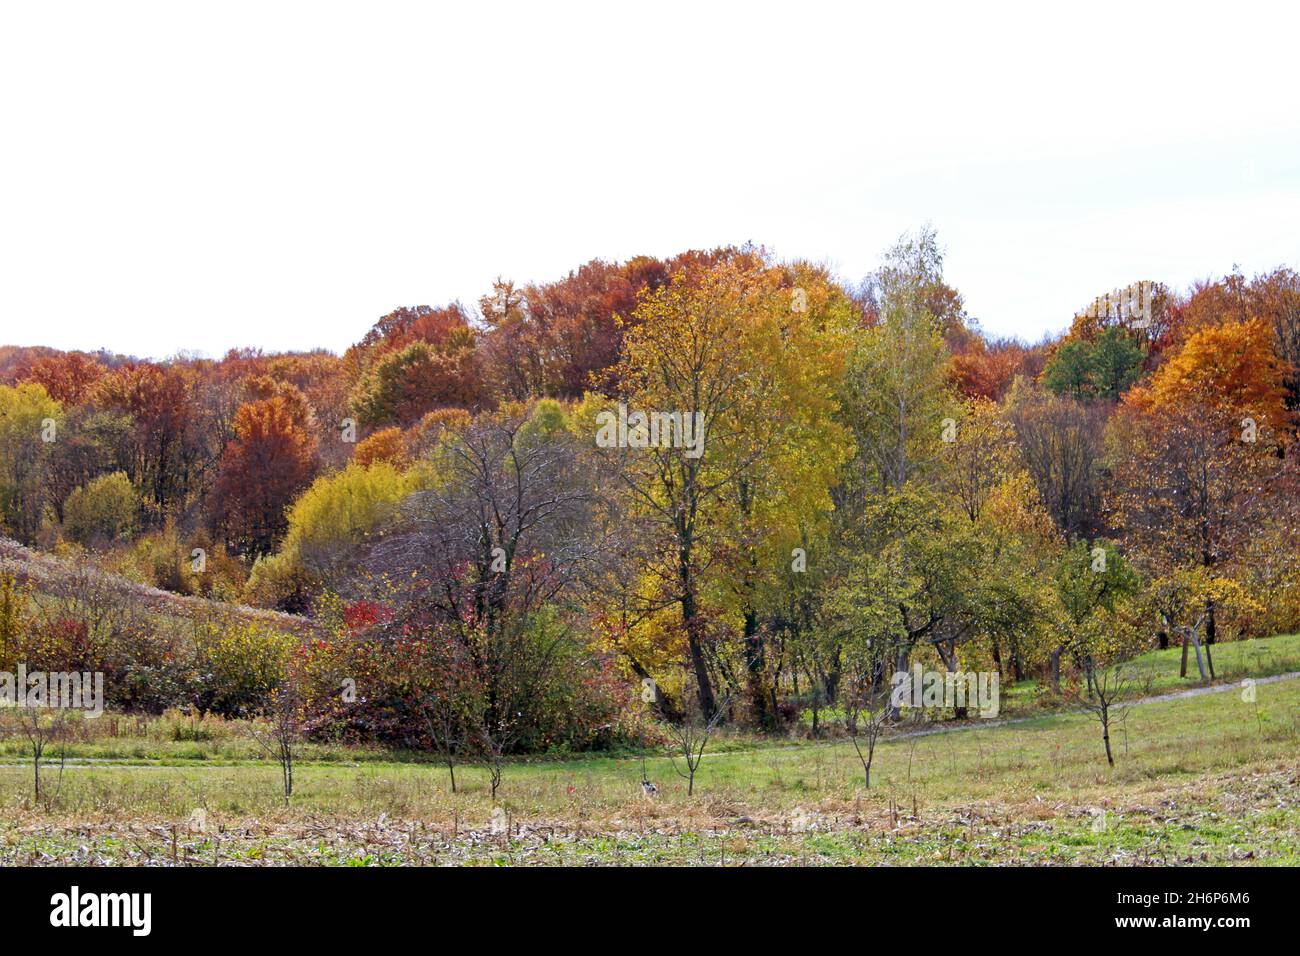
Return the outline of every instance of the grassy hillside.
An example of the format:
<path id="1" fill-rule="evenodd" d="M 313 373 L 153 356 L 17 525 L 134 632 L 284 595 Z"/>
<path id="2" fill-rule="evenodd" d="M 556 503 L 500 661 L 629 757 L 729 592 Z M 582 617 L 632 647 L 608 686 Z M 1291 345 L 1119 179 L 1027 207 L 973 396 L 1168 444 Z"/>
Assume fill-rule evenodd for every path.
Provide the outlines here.
<path id="1" fill-rule="evenodd" d="M 0 537 L 0 573 L 11 573 L 19 585 L 31 588 L 35 595 L 56 598 L 75 595 L 92 587 L 122 605 L 131 605 L 163 618 L 184 620 L 215 615 L 234 615 L 241 618 L 262 621 L 282 629 L 303 633 L 309 632 L 313 626 L 308 619 L 294 615 L 178 594 L 134 582 L 96 568 L 88 561 L 75 564 L 28 548 L 8 538 Z"/>

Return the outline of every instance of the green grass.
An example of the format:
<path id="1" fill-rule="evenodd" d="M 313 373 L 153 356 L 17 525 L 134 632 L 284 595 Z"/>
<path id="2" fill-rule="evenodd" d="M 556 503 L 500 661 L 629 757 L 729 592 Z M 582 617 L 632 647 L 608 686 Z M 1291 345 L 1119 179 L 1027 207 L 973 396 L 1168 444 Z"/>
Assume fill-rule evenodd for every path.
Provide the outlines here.
<path id="1" fill-rule="evenodd" d="M 30 807 L 31 767 L 0 767 L 0 862 L 289 862 L 351 864 L 442 863 L 923 863 L 1240 862 L 1296 864 L 1300 818 L 1296 784 L 1300 719 L 1300 679 L 1260 685 L 1251 704 L 1236 689 L 1135 707 L 1113 735 L 1118 766 L 1106 767 L 1098 727 L 1088 714 L 1062 714 L 881 743 L 868 791 L 851 744 L 834 741 L 706 754 L 693 798 L 662 755 L 646 764 L 661 793 L 650 799 L 640 794 L 640 760 L 594 757 L 517 762 L 508 767 L 498 801 L 508 814 L 510 833 L 493 832 L 486 774 L 477 767 L 458 770 L 459 793 L 449 793 L 445 768 L 369 755 L 361 761 L 322 751 L 300 764 L 292 806 L 283 809 L 276 765 L 246 762 L 225 765 L 210 759 L 144 767 L 102 765 L 65 771 L 58 798 L 47 807 Z M 209 814 L 207 832 L 192 832 L 183 824 L 199 806 Z M 184 743 L 235 748 L 228 740 Z"/>
<path id="2" fill-rule="evenodd" d="M 1229 683 L 1252 677 L 1256 678 L 1300 671 L 1300 633 L 1214 645 L 1211 649 L 1216 677 L 1215 681 L 1202 681 L 1197 668 L 1194 649 L 1188 648 L 1188 677 L 1180 677 L 1181 646 L 1150 651 L 1134 659 L 1129 666 L 1143 694 L 1162 694 L 1214 684 Z M 1046 707 L 1056 707 L 1056 701 L 1041 698 L 1038 680 L 1032 678 L 1013 685 L 1004 685 L 1001 689 L 1002 716 L 1017 716 Z"/>

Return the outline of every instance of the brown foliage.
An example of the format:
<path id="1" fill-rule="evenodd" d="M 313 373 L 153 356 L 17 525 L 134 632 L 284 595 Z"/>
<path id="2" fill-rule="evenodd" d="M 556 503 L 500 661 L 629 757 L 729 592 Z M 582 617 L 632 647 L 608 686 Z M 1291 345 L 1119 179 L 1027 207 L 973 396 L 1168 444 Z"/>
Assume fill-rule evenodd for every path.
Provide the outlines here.
<path id="1" fill-rule="evenodd" d="M 235 418 L 236 438 L 226 448 L 222 456 L 211 508 L 214 524 L 225 533 L 228 543 L 250 554 L 267 554 L 287 529 L 286 509 L 296 495 L 309 483 L 314 465 L 314 443 L 310 436 L 294 419 L 294 412 L 282 395 L 252 402 L 241 407 Z"/>

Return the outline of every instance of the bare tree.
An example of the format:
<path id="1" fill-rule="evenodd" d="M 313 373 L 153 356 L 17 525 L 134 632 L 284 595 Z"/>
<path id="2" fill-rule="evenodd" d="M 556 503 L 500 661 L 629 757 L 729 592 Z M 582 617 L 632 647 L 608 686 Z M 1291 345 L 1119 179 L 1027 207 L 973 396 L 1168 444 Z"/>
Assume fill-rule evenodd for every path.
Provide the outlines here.
<path id="1" fill-rule="evenodd" d="M 841 701 L 845 731 L 850 738 L 863 768 L 865 788 L 870 788 L 870 774 L 876 745 L 884 728 L 889 721 L 891 709 L 887 686 L 880 678 L 880 670 L 872 669 L 856 669 L 845 683 Z"/>
<path id="2" fill-rule="evenodd" d="M 281 769 L 284 806 L 289 806 L 294 787 L 294 772 L 295 748 L 302 739 L 304 720 L 302 701 L 296 687 L 290 681 L 274 691 L 262 719 L 249 724 L 249 734 L 268 757 L 276 760 Z"/>
<path id="3" fill-rule="evenodd" d="M 688 782 L 688 796 L 693 796 L 694 779 L 700 765 L 704 751 L 710 738 L 726 715 L 729 701 L 725 700 L 706 718 L 700 713 L 695 713 L 670 726 L 670 732 L 677 752 L 681 752 L 685 765 L 685 770 L 678 763 L 675 753 L 670 755 L 675 772 Z"/>
<path id="4" fill-rule="evenodd" d="M 441 480 L 430 490 L 418 492 L 402 503 L 400 519 L 385 531 L 367 559 L 371 571 L 392 588 L 400 607 L 397 624 L 437 645 L 431 660 L 432 689 L 427 712 L 436 745 L 453 764 L 456 752 L 472 752 L 487 765 L 495 798 L 507 757 L 534 727 L 543 691 L 556 674 L 577 611 L 577 598 L 597 580 L 614 552 L 618 522 L 596 491 L 587 451 L 564 427 L 563 415 L 554 403 L 541 402 L 527 409 L 509 408 L 446 431 L 432 458 Z M 447 686 L 447 662 L 453 665 L 452 686 Z"/>
<path id="5" fill-rule="evenodd" d="M 434 694 L 427 700 L 422 708 L 431 743 L 448 769 L 452 794 L 458 792 L 454 766 L 471 744 L 471 736 L 462 709 L 446 695 Z"/>
<path id="6" fill-rule="evenodd" d="M 66 739 L 68 728 L 66 712 L 58 708 L 38 708 L 19 706 L 17 710 L 17 720 L 21 731 L 28 741 L 32 752 L 34 790 L 33 795 L 33 805 L 48 804 L 60 794 L 66 755 Z M 47 795 L 42 791 L 41 765 L 48 746 L 56 741 L 60 744 L 58 782 L 52 799 L 46 800 Z"/>
<path id="7" fill-rule="evenodd" d="M 1105 406 L 1099 404 L 1090 406 L 1070 398 L 1053 395 L 1021 382 L 1013 390 L 1008 400 L 1010 417 L 1022 455 L 1046 508 L 1060 530 L 1070 538 L 1092 538 L 1102 529 L 1100 464 L 1104 451 Z"/>
<path id="8" fill-rule="evenodd" d="M 1111 746 L 1110 731 L 1114 720 L 1123 720 L 1126 712 L 1125 702 L 1131 697 L 1134 686 L 1130 669 L 1125 663 L 1119 663 L 1098 669 L 1090 656 L 1085 661 L 1091 691 L 1083 696 L 1082 704 L 1099 722 L 1108 763 L 1112 768 L 1115 763 Z"/>

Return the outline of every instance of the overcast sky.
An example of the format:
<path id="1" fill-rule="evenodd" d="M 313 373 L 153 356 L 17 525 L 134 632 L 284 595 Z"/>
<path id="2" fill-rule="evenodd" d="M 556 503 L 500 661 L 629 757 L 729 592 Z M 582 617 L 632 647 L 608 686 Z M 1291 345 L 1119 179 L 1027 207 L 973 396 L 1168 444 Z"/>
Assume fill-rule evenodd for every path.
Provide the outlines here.
<path id="1" fill-rule="evenodd" d="M 223 3 L 6 4 L 0 30 L 0 341 L 165 356 L 182 349 L 216 355 L 233 346 L 343 349 L 395 306 L 476 301 L 498 274 L 522 282 L 555 278 L 592 257 L 615 259 L 754 240 L 783 256 L 823 260 L 856 281 L 902 231 L 932 222 L 948 252 L 948 275 L 987 330 L 1036 340 L 1105 290 L 1147 277 L 1180 286 L 1240 266 L 1248 273 L 1300 261 L 1300 124 L 1296 5 L 1182 4 L 1135 13 L 1134 3 L 1070 5 L 1057 15 L 1029 5 L 988 14 L 985 4 L 691 3 Z"/>

